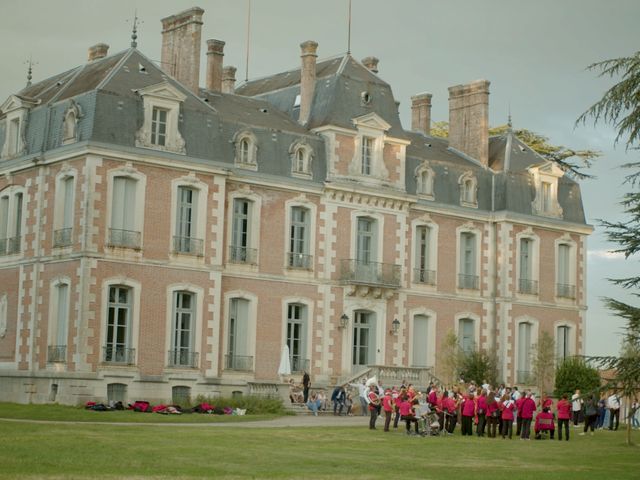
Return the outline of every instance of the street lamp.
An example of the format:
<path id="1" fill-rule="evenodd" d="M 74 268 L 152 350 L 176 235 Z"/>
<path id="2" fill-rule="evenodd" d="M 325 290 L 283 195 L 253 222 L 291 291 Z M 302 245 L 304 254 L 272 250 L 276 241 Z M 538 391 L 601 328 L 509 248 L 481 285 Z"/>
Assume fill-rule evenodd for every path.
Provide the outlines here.
<path id="1" fill-rule="evenodd" d="M 348 324 L 349 318 L 346 314 L 343 313 L 339 320 L 339 328 L 343 328 L 342 329 L 346 328 Z"/>
<path id="2" fill-rule="evenodd" d="M 392 323 L 392 327 L 390 333 L 394 334 L 394 335 L 398 333 L 400 325 L 400 323 L 398 319 L 396 319 L 398 318 L 394 319 Z"/>

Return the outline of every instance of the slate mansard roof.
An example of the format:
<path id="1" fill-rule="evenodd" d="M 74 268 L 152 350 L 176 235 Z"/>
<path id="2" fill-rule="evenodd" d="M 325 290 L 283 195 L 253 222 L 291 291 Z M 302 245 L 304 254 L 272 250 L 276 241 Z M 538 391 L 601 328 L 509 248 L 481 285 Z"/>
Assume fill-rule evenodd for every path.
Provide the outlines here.
<path id="1" fill-rule="evenodd" d="M 489 139 L 489 168 L 449 147 L 447 140 L 405 130 L 402 126 L 391 86 L 348 54 L 318 62 L 314 94 L 308 126 L 297 123 L 299 111 L 295 98 L 300 94 L 300 68 L 244 83 L 236 89 L 236 95 L 202 90 L 196 96 L 135 49 L 132 48 L 75 68 L 32 85 L 18 92 L 18 96 L 37 104 L 29 112 L 25 137 L 27 145 L 26 156 L 5 162 L 12 164 L 54 149 L 73 149 L 75 144 L 62 146 L 62 125 L 65 112 L 73 100 L 82 112 L 78 122 L 78 141 L 134 151 L 151 151 L 136 147 L 135 137 L 143 122 L 143 103 L 138 90 L 167 81 L 186 96 L 180 111 L 179 129 L 186 143 L 186 156 L 153 151 L 174 160 L 208 164 L 233 170 L 235 153 L 233 139 L 238 132 L 249 129 L 258 141 L 257 172 L 243 170 L 243 174 L 287 178 L 288 182 L 307 182 L 321 187 L 327 176 L 325 144 L 321 136 L 313 132 L 315 128 L 328 125 L 354 130 L 353 119 L 374 112 L 390 124 L 388 136 L 410 141 L 406 151 L 405 175 L 407 192 L 416 202 L 460 209 L 459 177 L 469 171 L 477 178 L 478 211 L 506 211 L 533 216 L 532 203 L 537 195 L 528 168 L 543 163 L 544 159 L 514 137 L 507 143 L 509 133 Z M 558 199 L 563 211 L 563 221 L 585 224 L 579 185 L 565 174 L 559 181 Z M 312 178 L 303 180 L 291 177 L 290 146 L 301 139 L 313 148 Z M 416 197 L 416 169 L 426 164 L 435 172 L 434 201 Z M 6 122 L 0 121 L 0 145 L 4 143 Z M 370 103 L 361 102 L 364 91 L 370 96 Z"/>

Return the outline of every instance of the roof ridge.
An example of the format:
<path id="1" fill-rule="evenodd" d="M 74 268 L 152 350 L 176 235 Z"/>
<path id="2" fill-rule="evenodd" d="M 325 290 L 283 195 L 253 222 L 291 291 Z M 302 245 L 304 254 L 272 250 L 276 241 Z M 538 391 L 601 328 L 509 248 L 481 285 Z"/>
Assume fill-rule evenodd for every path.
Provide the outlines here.
<path id="1" fill-rule="evenodd" d="M 71 77 L 57 93 L 52 96 L 46 104 L 51 105 L 61 96 L 62 92 L 66 91 L 76 78 L 87 68 L 88 64 L 80 65 L 76 71 Z"/>
<path id="2" fill-rule="evenodd" d="M 100 90 L 104 88 L 108 82 L 112 79 L 116 72 L 120 69 L 124 62 L 130 58 L 134 50 L 136 50 L 134 46 L 129 48 L 121 51 L 111 56 L 119 55 L 124 52 L 126 52 L 118 62 L 111 70 L 102 80 L 95 88 L 95 90 Z M 103 58 L 109 58 L 108 56 Z"/>

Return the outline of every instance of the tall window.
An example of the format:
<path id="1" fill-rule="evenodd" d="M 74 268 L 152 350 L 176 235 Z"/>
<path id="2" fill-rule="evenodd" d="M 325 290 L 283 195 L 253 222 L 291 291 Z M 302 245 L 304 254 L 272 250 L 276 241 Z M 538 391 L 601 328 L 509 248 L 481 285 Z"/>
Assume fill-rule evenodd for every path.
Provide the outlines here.
<path id="1" fill-rule="evenodd" d="M 570 348 L 570 327 L 565 325 L 557 327 L 556 342 L 556 356 L 558 360 L 563 360 L 571 355 Z"/>
<path id="2" fill-rule="evenodd" d="M 352 364 L 356 367 L 365 366 L 375 362 L 375 325 L 372 312 L 356 311 L 354 316 L 353 333 L 352 358 Z"/>
<path id="3" fill-rule="evenodd" d="M 9 125 L 8 136 L 9 146 L 8 155 L 14 155 L 18 153 L 21 144 L 20 137 L 20 118 L 15 118 L 10 121 Z"/>
<path id="4" fill-rule="evenodd" d="M 529 238 L 520 238 L 520 252 L 519 265 L 520 271 L 519 275 L 518 292 L 526 294 L 538 294 L 537 282 L 533 279 L 533 240 Z"/>
<path id="5" fill-rule="evenodd" d="M 194 350 L 195 322 L 195 314 L 196 294 L 185 291 L 174 292 L 173 305 L 174 310 L 173 315 L 172 349 L 169 353 L 169 365 L 174 366 L 196 367 L 197 362 L 196 354 Z"/>
<path id="6" fill-rule="evenodd" d="M 167 116 L 168 110 L 161 108 L 157 107 L 153 107 L 151 129 L 151 144 L 161 146 L 166 146 L 167 126 Z"/>
<path id="7" fill-rule="evenodd" d="M 429 357 L 428 359 L 429 334 L 428 330 L 429 317 L 425 315 L 414 315 L 413 332 L 413 352 L 412 367 L 424 367 L 428 366 Z"/>
<path id="8" fill-rule="evenodd" d="M 473 203 L 475 202 L 474 193 L 473 182 L 471 179 L 467 179 L 462 183 L 463 193 L 462 198 L 465 203 Z"/>
<path id="9" fill-rule="evenodd" d="M 294 268 L 311 269 L 311 257 L 309 253 L 309 230 L 310 214 L 307 208 L 297 206 L 291 208 L 290 243 L 290 248 L 288 266 Z"/>
<path id="10" fill-rule="evenodd" d="M 306 339 L 306 306 L 301 304 L 289 304 L 287 308 L 287 344 L 289 351 L 292 372 L 300 372 L 309 370 L 309 363 L 306 357 L 306 347 L 305 343 Z"/>
<path id="11" fill-rule="evenodd" d="M 463 232 L 460 237 L 460 259 L 459 284 L 459 288 L 468 289 L 479 289 L 479 279 L 476 272 L 476 234 L 469 232 Z"/>
<path id="12" fill-rule="evenodd" d="M 178 186 L 177 200 L 178 204 L 176 210 L 176 235 L 174 239 L 174 249 L 176 252 L 196 255 L 202 255 L 203 251 L 203 243 L 201 239 L 195 238 L 197 233 L 197 212 L 198 190 L 188 187 Z"/>
<path id="13" fill-rule="evenodd" d="M 368 264 L 375 260 L 376 256 L 375 233 L 374 228 L 375 220 L 365 217 L 359 217 L 357 221 L 357 234 L 356 259 L 359 264 Z"/>
<path id="14" fill-rule="evenodd" d="M 373 153 L 374 151 L 374 138 L 364 136 L 362 139 L 361 156 L 361 174 L 366 175 L 371 175 Z"/>
<path id="15" fill-rule="evenodd" d="M 18 192 L 12 193 L 9 191 L 0 196 L 0 256 L 19 253 L 21 249 L 21 237 L 23 209 L 23 192 Z"/>
<path id="16" fill-rule="evenodd" d="M 470 353 L 475 350 L 476 346 L 475 331 L 475 320 L 468 318 L 463 318 L 459 320 L 459 331 L 458 329 L 459 344 L 463 352 L 466 354 Z"/>
<path id="17" fill-rule="evenodd" d="M 572 247 L 567 244 L 558 244 L 557 287 L 557 297 L 571 298 L 571 299 L 575 298 L 575 286 L 571 277 L 571 257 Z"/>
<path id="18" fill-rule="evenodd" d="M 233 203 L 232 234 L 229 259 L 232 263 L 255 263 L 256 259 L 256 250 L 251 248 L 251 228 L 252 202 L 247 199 L 234 199 Z"/>
<path id="19" fill-rule="evenodd" d="M 549 182 L 541 181 L 542 205 L 542 212 L 547 213 L 552 212 L 552 184 Z"/>
<path id="20" fill-rule="evenodd" d="M 233 298 L 230 303 L 227 344 L 226 368 L 237 370 L 253 370 L 253 356 L 249 355 L 248 335 L 249 315 L 249 301 L 245 299 Z"/>
<path id="21" fill-rule="evenodd" d="M 50 344 L 48 350 L 48 362 L 62 362 L 66 361 L 67 342 L 69 315 L 69 286 L 65 283 L 59 283 L 52 292 L 55 297 L 54 299 L 56 308 L 54 313 L 55 317 L 52 320 L 51 325 L 53 335 L 50 336 Z"/>
<path id="22" fill-rule="evenodd" d="M 520 383 L 530 383 L 531 367 L 531 337 L 532 325 L 529 323 L 523 322 L 518 324 L 518 335 L 517 382 Z"/>
<path id="23" fill-rule="evenodd" d="M 432 230 L 427 226 L 419 226 L 416 230 L 416 258 L 415 281 L 419 283 L 435 284 L 435 271 L 431 263 L 431 258 L 430 254 L 431 248 L 431 242 Z"/>
<path id="24" fill-rule="evenodd" d="M 136 206 L 136 194 L 137 182 L 134 178 L 121 176 L 116 176 L 113 180 L 112 211 L 111 214 L 110 245 L 115 246 L 131 248 L 140 248 L 140 232 L 137 231 L 135 214 Z"/>
<path id="25" fill-rule="evenodd" d="M 74 201 L 75 181 L 75 177 L 66 177 L 60 180 L 58 185 L 61 190 L 57 193 L 61 196 L 62 202 L 62 210 L 59 215 L 57 224 L 58 228 L 54 232 L 54 247 L 70 246 L 72 242 L 72 234 L 74 215 Z"/>
<path id="26" fill-rule="evenodd" d="M 249 139 L 245 138 L 243 138 L 240 142 L 240 162 L 243 163 L 250 163 L 250 144 Z"/>
<path id="27" fill-rule="evenodd" d="M 134 351 L 131 347 L 131 326 L 132 304 L 132 289 L 125 286 L 109 286 L 108 299 L 107 330 L 104 358 L 105 362 L 122 363 L 129 364 L 133 363 Z"/>

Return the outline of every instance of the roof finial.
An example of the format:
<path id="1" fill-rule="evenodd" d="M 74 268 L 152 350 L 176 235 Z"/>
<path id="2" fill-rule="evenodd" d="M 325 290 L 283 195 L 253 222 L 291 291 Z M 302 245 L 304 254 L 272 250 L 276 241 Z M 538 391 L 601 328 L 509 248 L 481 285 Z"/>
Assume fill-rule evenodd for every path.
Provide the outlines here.
<path id="1" fill-rule="evenodd" d="M 143 23 L 137 16 L 137 8 L 134 12 L 133 26 L 131 38 L 131 47 L 133 48 L 137 48 L 137 28 L 139 24 Z"/>
<path id="2" fill-rule="evenodd" d="M 352 13 L 352 2 L 353 1 L 349 0 L 348 19 L 348 43 L 347 54 L 350 55 L 351 53 L 351 33 Z"/>
<path id="3" fill-rule="evenodd" d="M 28 65 L 27 83 L 26 84 L 27 88 L 28 87 L 32 85 L 32 67 L 37 64 L 32 61 L 32 58 L 30 54 L 29 60 L 24 63 Z"/>

